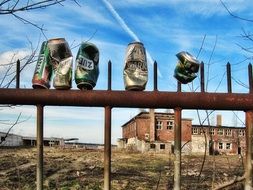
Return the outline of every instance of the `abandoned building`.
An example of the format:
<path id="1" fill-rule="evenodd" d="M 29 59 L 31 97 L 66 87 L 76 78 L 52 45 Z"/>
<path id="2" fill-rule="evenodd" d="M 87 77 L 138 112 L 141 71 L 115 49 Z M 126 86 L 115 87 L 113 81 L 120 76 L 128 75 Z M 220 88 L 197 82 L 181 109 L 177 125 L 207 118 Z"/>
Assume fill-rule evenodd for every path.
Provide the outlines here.
<path id="1" fill-rule="evenodd" d="M 127 122 L 122 127 L 122 138 L 118 140 L 118 148 L 131 148 L 142 152 L 151 151 L 173 153 L 174 147 L 174 113 L 156 113 L 151 108 L 150 112 L 141 112 Z M 221 121 L 221 115 L 217 115 L 217 125 L 215 126 L 192 125 L 192 119 L 182 118 L 182 135 L 181 139 L 182 149 L 182 153 L 190 154 L 191 153 L 197 154 L 206 152 L 210 154 L 238 154 L 245 153 L 245 148 L 246 144 L 245 139 L 245 128 L 241 127 L 232 127 L 222 126 Z"/>
<path id="2" fill-rule="evenodd" d="M 7 134 L 4 132 L 0 132 L 0 146 L 4 147 L 8 147 L 27 146 L 36 146 L 36 137 L 27 137 L 10 133 L 8 134 Z M 77 138 L 73 138 L 67 139 L 52 137 L 45 137 L 44 136 L 43 141 L 44 146 L 66 146 L 64 145 L 69 143 L 68 142 L 76 141 L 79 139 Z"/>

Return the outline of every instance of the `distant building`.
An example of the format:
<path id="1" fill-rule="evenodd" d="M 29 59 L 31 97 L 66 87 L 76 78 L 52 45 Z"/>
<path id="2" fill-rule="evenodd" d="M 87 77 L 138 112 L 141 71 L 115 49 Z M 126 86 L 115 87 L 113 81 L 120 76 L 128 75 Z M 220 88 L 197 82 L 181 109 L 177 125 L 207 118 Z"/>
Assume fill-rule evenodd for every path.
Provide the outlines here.
<path id="1" fill-rule="evenodd" d="M 13 134 L 10 134 L 6 135 L 6 133 L 2 132 L 0 132 L 0 146 L 22 146 L 22 136 Z"/>
<path id="2" fill-rule="evenodd" d="M 154 111 L 150 112 L 142 112 L 137 115 L 130 120 L 122 126 L 123 138 L 118 141 L 119 147 L 129 147 L 131 146 L 136 149 L 140 151 L 154 151 L 173 152 L 174 148 L 174 113 L 154 113 Z M 192 120 L 190 119 L 182 118 L 182 144 L 186 143 L 187 144 L 182 151 L 189 152 L 190 148 L 190 143 L 187 143 L 191 141 L 191 126 Z"/>
<path id="3" fill-rule="evenodd" d="M 141 112 L 123 125 L 122 126 L 122 138 L 118 140 L 118 148 L 131 148 L 143 152 L 147 151 L 166 152 L 173 153 L 174 149 L 174 113 L 155 113 L 153 109 L 149 112 Z M 245 139 L 245 128 L 239 127 L 232 127 L 222 126 L 222 119 L 221 115 L 217 115 L 217 126 L 208 126 L 192 125 L 192 119 L 182 118 L 182 134 L 181 143 L 183 148 L 182 153 L 205 153 L 205 147 L 208 154 L 236 154 L 245 153 L 245 148 L 246 144 Z M 204 130 L 206 135 L 202 134 Z"/>
<path id="4" fill-rule="evenodd" d="M 245 128 L 239 127 L 217 126 L 203 126 L 193 125 L 192 128 L 192 152 L 195 153 L 203 153 L 205 150 L 205 141 L 206 143 L 206 147 L 209 154 L 245 154 L 246 148 L 245 132 Z M 205 139 L 205 135 L 203 134 L 203 130 L 205 132 L 206 136 L 206 141 Z"/>
<path id="5" fill-rule="evenodd" d="M 3 132 L 0 132 L 0 146 L 10 147 L 21 146 L 36 146 L 36 137 L 25 137 L 20 135 L 12 134 L 11 133 L 7 134 Z M 52 137 L 45 137 L 44 136 L 43 141 L 44 146 L 64 146 L 66 142 L 77 141 L 78 139 L 79 138 L 74 138 L 68 139 Z"/>

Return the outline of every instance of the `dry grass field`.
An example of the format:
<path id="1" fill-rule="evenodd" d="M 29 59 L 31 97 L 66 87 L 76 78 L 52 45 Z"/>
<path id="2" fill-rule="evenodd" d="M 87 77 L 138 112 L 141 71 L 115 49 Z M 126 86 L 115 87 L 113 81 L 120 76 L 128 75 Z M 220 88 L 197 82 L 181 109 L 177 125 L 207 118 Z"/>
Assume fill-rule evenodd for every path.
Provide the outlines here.
<path id="1" fill-rule="evenodd" d="M 44 148 L 44 189 L 75 190 L 98 190 L 103 189 L 103 152 L 96 150 L 73 149 L 51 148 Z M 146 153 L 140 153 L 128 151 L 118 151 L 114 150 L 112 154 L 112 180 L 111 182 L 113 190 L 170 190 L 173 186 L 173 155 Z M 234 156 L 207 156 L 203 171 L 200 178 L 198 177 L 202 162 L 203 156 L 184 155 L 182 165 L 182 189 L 192 190 L 196 189 L 200 190 L 211 189 L 212 183 L 216 185 L 232 179 L 243 174 L 242 160 L 238 155 Z M 32 190 L 36 189 L 36 148 L 13 148 L 11 149 L 0 149 L 0 190 L 16 189 L 25 190 Z M 241 184 L 237 184 L 229 189 L 243 189 Z"/>

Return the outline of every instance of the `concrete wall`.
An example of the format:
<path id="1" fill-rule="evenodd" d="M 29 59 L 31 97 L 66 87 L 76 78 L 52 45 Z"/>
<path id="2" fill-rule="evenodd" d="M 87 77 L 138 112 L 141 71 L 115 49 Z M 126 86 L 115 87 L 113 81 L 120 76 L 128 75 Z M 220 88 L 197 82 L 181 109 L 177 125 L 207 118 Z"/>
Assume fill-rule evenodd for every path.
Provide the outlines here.
<path id="1" fill-rule="evenodd" d="M 22 146 L 23 144 L 22 137 L 17 135 L 9 134 L 4 140 L 4 138 L 6 134 L 4 133 L 0 133 L 0 137 L 2 144 L 1 142 L 0 146 Z"/>

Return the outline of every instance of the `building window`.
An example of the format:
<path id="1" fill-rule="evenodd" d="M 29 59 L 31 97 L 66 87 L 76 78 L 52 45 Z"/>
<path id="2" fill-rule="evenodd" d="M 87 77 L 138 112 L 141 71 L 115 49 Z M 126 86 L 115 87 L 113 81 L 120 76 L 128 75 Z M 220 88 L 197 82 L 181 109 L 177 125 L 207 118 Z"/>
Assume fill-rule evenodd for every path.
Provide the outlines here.
<path id="1" fill-rule="evenodd" d="M 223 143 L 221 142 L 219 142 L 219 149 L 223 149 Z"/>
<path id="2" fill-rule="evenodd" d="M 232 146 L 231 147 L 231 143 L 226 143 L 226 149 L 229 150 L 230 150 Z"/>
<path id="3" fill-rule="evenodd" d="M 198 128 L 192 128 L 192 134 L 198 134 Z"/>
<path id="4" fill-rule="evenodd" d="M 225 132 L 226 136 L 232 136 L 232 130 L 230 129 L 226 129 Z"/>
<path id="5" fill-rule="evenodd" d="M 239 136 L 245 136 L 245 130 L 244 129 L 240 129 L 239 132 Z"/>
<path id="6" fill-rule="evenodd" d="M 153 149 L 155 149 L 156 145 L 154 144 L 150 144 L 150 148 Z"/>
<path id="7" fill-rule="evenodd" d="M 145 133 L 145 140 L 149 140 L 149 134 L 147 133 Z"/>
<path id="8" fill-rule="evenodd" d="M 165 144 L 160 144 L 160 149 L 165 149 Z"/>
<path id="9" fill-rule="evenodd" d="M 5 141 L 5 137 L 1 137 L 1 142 Z"/>
<path id="10" fill-rule="evenodd" d="M 218 129 L 217 132 L 218 135 L 223 136 L 224 132 L 223 134 L 223 129 Z"/>
<path id="11" fill-rule="evenodd" d="M 167 130 L 172 130 L 173 128 L 174 122 L 172 121 L 167 121 Z"/>
<path id="12" fill-rule="evenodd" d="M 162 128 L 162 121 L 156 121 L 156 129 L 161 130 Z"/>
<path id="13" fill-rule="evenodd" d="M 210 136 L 211 135 L 214 135 L 215 133 L 215 131 L 212 127 L 209 131 Z"/>

